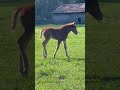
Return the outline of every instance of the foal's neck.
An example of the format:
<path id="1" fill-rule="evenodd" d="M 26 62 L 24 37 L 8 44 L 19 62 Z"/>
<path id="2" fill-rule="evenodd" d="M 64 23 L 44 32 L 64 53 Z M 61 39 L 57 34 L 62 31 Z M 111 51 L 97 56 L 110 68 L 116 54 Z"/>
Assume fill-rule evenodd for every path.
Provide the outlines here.
<path id="1" fill-rule="evenodd" d="M 71 28 L 69 27 L 63 27 L 63 28 L 67 34 L 71 31 Z"/>

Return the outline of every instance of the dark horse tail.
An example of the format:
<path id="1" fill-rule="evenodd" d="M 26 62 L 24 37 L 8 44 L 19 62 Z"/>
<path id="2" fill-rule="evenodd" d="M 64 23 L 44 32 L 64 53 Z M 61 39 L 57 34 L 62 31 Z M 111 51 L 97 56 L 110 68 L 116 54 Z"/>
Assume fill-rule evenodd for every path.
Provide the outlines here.
<path id="1" fill-rule="evenodd" d="M 42 34 L 44 30 L 44 29 L 41 31 L 40 38 L 42 38 Z"/>
<path id="2" fill-rule="evenodd" d="M 19 13 L 22 9 L 23 8 L 18 8 L 13 14 L 12 18 L 12 22 L 11 27 L 12 31 L 15 31 L 16 24 L 18 15 Z"/>

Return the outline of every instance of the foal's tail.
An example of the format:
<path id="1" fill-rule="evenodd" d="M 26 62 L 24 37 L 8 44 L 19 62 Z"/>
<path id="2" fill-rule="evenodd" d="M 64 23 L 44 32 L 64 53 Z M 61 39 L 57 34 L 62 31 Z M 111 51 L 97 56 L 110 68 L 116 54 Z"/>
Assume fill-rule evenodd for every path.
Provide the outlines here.
<path id="1" fill-rule="evenodd" d="M 13 13 L 11 26 L 12 31 L 15 31 L 16 24 L 18 15 L 19 13 L 22 9 L 23 8 L 19 8 Z"/>
<path id="2" fill-rule="evenodd" d="M 40 35 L 40 38 L 42 38 L 42 34 L 44 30 L 43 28 Z"/>
<path id="3" fill-rule="evenodd" d="M 43 31 L 46 29 L 44 29 L 41 31 L 40 38 L 42 38 Z"/>
<path id="4" fill-rule="evenodd" d="M 42 38 L 42 34 L 44 30 L 44 28 L 40 33 L 40 38 Z"/>

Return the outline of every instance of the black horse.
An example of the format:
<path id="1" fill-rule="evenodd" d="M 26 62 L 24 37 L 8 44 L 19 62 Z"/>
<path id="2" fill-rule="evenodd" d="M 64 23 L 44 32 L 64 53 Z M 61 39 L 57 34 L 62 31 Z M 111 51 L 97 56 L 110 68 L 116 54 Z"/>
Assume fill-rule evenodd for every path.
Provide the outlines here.
<path id="1" fill-rule="evenodd" d="M 103 19 L 103 16 L 99 6 L 98 0 L 85 0 L 85 12 L 87 12 L 91 15 L 97 20 L 99 21 Z"/>

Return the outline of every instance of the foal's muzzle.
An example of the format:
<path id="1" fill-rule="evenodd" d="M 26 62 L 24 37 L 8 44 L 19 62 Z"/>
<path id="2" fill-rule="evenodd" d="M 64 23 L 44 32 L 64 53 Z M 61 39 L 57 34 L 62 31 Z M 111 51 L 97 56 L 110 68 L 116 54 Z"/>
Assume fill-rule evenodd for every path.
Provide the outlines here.
<path id="1" fill-rule="evenodd" d="M 76 36 L 78 33 L 79 32 L 75 32 Z"/>
<path id="2" fill-rule="evenodd" d="M 97 18 L 95 19 L 99 21 L 103 20 L 103 15 L 102 15 Z"/>

